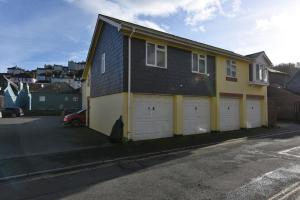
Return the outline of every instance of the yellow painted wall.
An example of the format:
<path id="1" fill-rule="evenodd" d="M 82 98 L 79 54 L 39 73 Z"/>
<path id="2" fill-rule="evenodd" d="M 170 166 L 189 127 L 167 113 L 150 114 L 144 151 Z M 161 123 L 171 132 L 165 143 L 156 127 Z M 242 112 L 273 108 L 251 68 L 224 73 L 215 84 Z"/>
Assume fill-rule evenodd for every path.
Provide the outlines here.
<path id="1" fill-rule="evenodd" d="M 113 126 L 115 122 L 120 116 L 124 116 L 124 111 L 126 107 L 125 102 L 126 104 L 126 94 L 124 93 L 120 93 L 116 94 L 104 96 L 93 98 L 90 99 L 90 111 L 89 115 L 90 119 L 90 128 L 100 132 L 104 134 L 109 135 Z M 123 122 L 126 123 L 126 117 L 125 120 L 123 118 Z"/>
<path id="2" fill-rule="evenodd" d="M 183 96 L 181 95 L 175 95 L 173 98 L 174 104 L 173 102 L 173 106 L 174 124 L 174 134 L 177 135 L 182 135 L 183 131 Z"/>
<path id="3" fill-rule="evenodd" d="M 220 93 L 228 93 L 241 94 L 244 96 L 240 100 L 240 128 L 246 128 L 247 115 L 246 112 L 246 99 L 247 101 L 246 95 L 257 95 L 264 96 L 264 100 L 262 100 L 262 124 L 267 125 L 268 118 L 267 115 L 267 86 L 255 85 L 249 85 L 249 62 L 241 60 L 234 59 L 236 62 L 236 72 L 237 82 L 227 81 L 226 78 L 226 69 L 227 65 L 226 61 L 232 58 L 218 55 L 216 57 L 216 90 L 217 96 L 216 94 L 215 100 L 213 97 L 214 105 L 218 106 L 216 114 L 215 112 L 216 117 L 213 119 L 215 120 L 213 128 L 218 131 L 220 130 L 220 111 L 219 107 L 220 103 Z"/>

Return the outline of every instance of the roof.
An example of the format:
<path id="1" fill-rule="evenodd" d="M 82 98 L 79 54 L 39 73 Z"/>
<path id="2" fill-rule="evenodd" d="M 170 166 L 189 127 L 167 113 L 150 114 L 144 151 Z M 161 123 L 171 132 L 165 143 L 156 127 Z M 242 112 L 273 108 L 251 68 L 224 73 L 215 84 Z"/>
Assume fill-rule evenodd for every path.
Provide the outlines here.
<path id="1" fill-rule="evenodd" d="M 188 45 L 194 45 L 200 48 L 202 48 L 211 51 L 215 51 L 219 53 L 222 53 L 227 54 L 231 56 L 238 57 L 242 59 L 247 60 L 243 55 L 235 53 L 235 52 L 224 49 L 206 44 L 188 39 L 175 35 L 169 33 L 156 30 L 143 26 L 129 22 L 118 19 L 112 17 L 99 14 L 99 19 L 116 26 L 119 28 L 132 31 L 133 28 L 135 28 L 135 32 L 140 32 L 140 31 L 145 34 L 150 33 L 154 34 L 157 37 L 163 37 L 161 38 L 166 39 L 168 38 L 176 40 L 178 42 L 183 42 Z"/>
<path id="2" fill-rule="evenodd" d="M 132 33 L 137 33 L 143 35 L 145 35 L 156 38 L 160 38 L 166 41 L 185 46 L 195 48 L 202 49 L 209 52 L 216 53 L 247 61 L 251 61 L 252 59 L 248 57 L 242 55 L 228 50 L 213 46 L 199 42 L 188 39 L 168 33 L 156 30 L 139 25 L 111 17 L 99 14 L 96 26 L 94 32 L 89 51 L 87 56 L 85 69 L 83 75 L 83 79 L 86 79 L 89 69 L 93 54 L 92 52 L 95 47 L 97 41 L 99 37 L 99 32 L 102 26 L 100 22 L 101 20 L 115 27 L 120 31 Z M 134 37 L 134 34 L 131 36 Z"/>
<path id="3" fill-rule="evenodd" d="M 31 83 L 27 84 L 29 85 L 29 91 L 31 92 L 35 92 L 42 88 L 43 87 L 44 87 L 48 84 L 46 83 Z"/>
<path id="4" fill-rule="evenodd" d="M 31 92 L 48 93 L 76 93 L 78 92 L 69 85 L 70 84 L 64 83 L 52 83 L 45 85 L 44 83 L 44 87 L 41 87 L 41 88 Z"/>
<path id="5" fill-rule="evenodd" d="M 258 56 L 263 55 L 270 64 L 273 65 L 271 61 L 266 54 L 265 51 L 262 51 L 258 52 L 244 56 L 249 58 L 252 59 L 256 59 Z"/>
<path id="6" fill-rule="evenodd" d="M 282 74 L 285 75 L 290 75 L 288 73 L 280 71 L 270 68 L 268 68 L 268 71 L 272 73 Z"/>

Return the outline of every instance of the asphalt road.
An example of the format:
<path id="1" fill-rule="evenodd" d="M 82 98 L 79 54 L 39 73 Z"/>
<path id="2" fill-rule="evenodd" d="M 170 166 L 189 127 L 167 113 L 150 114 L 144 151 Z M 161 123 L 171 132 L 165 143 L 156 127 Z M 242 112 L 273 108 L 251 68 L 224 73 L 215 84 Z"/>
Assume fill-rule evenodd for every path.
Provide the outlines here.
<path id="1" fill-rule="evenodd" d="M 7 199 L 11 200 L 18 199 L 50 200 L 54 199 L 77 200 L 108 200 L 173 199 L 251 199 L 259 200 L 264 199 L 300 199 L 300 132 L 257 139 L 232 141 L 217 145 L 156 157 L 108 165 L 75 173 L 29 180 L 19 182 L 0 184 L 0 199 Z"/>
<path id="2" fill-rule="evenodd" d="M 69 151 L 88 148 L 98 147 L 108 142 L 107 137 L 95 131 L 84 127 L 75 128 L 63 126 L 61 117 L 54 116 L 26 117 L 10 118 L 0 118 L 0 160 L 5 159 L 34 155 L 54 153 Z"/>

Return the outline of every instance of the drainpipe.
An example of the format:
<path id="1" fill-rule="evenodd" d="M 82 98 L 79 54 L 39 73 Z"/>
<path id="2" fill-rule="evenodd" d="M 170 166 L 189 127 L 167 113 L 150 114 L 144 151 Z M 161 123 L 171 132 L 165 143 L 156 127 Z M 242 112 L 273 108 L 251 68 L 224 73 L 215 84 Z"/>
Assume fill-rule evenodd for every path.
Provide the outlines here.
<path id="1" fill-rule="evenodd" d="M 135 26 L 134 28 L 133 26 L 132 31 L 128 39 L 128 93 L 127 98 L 128 96 L 127 102 L 128 100 L 127 111 L 127 119 L 128 139 L 131 139 L 131 39 L 135 31 Z"/>

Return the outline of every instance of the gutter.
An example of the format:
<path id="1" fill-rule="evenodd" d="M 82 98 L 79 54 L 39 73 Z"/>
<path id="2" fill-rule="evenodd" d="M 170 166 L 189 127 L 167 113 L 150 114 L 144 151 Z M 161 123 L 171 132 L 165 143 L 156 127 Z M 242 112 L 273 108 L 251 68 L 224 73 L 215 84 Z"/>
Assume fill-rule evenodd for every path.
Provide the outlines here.
<path id="1" fill-rule="evenodd" d="M 131 39 L 136 30 L 135 27 L 132 27 L 132 31 L 128 39 L 128 87 L 127 104 L 127 127 L 128 139 L 131 139 Z"/>

